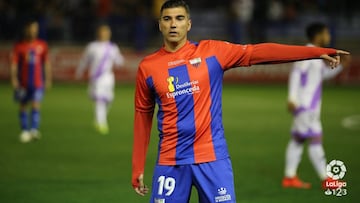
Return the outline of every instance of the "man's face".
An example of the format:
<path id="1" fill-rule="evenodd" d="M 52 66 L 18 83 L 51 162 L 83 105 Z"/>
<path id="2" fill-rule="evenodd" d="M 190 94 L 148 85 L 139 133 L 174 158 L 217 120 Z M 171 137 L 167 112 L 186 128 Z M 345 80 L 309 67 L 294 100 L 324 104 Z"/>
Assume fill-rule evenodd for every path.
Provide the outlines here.
<path id="1" fill-rule="evenodd" d="M 166 41 L 172 43 L 178 43 L 182 41 L 187 39 L 187 34 L 188 32 L 191 28 L 191 20 L 190 20 L 188 15 L 186 12 L 185 8 L 181 7 L 175 7 L 177 8 L 172 8 L 164 9 L 161 15 L 159 22 L 159 28 L 162 33 L 163 36 Z"/>
<path id="2" fill-rule="evenodd" d="M 34 22 L 34 23 L 29 24 L 26 29 L 26 34 L 27 38 L 32 39 L 33 39 L 37 38 L 38 34 L 39 27 L 38 23 Z"/>
<path id="3" fill-rule="evenodd" d="M 325 47 L 329 45 L 330 45 L 331 39 L 331 35 L 329 31 L 329 29 L 325 28 L 323 32 L 322 32 L 320 36 L 321 38 L 322 46 Z"/>
<path id="4" fill-rule="evenodd" d="M 111 36 L 111 31 L 109 27 L 105 25 L 98 28 L 98 40 L 102 41 L 106 41 L 110 40 Z"/>

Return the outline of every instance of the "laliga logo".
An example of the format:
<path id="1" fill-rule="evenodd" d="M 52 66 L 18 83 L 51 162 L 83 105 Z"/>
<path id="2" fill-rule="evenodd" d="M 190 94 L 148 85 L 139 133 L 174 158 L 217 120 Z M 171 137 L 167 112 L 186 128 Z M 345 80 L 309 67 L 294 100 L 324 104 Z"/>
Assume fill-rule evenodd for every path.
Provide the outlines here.
<path id="1" fill-rule="evenodd" d="M 345 175 L 346 172 L 346 168 L 343 162 L 339 160 L 333 160 L 326 166 L 327 176 L 328 176 L 333 179 L 336 180 L 342 179 Z"/>

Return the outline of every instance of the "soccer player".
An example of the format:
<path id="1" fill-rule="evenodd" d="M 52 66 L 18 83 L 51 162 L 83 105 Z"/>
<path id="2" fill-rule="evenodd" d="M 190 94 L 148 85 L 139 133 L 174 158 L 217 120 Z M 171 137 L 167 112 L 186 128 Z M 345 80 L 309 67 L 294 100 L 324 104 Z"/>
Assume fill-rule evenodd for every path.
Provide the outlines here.
<path id="1" fill-rule="evenodd" d="M 327 178 L 326 173 L 326 161 L 324 151 L 322 144 L 322 128 L 320 120 L 321 97 L 322 87 L 322 81 L 333 77 L 342 71 L 343 67 L 342 65 L 333 70 L 331 69 L 326 61 L 319 59 L 295 62 L 289 78 L 288 110 L 294 115 L 292 130 L 292 135 L 286 151 L 285 176 L 282 183 L 283 187 L 304 188 L 310 188 L 310 184 L 302 181 L 297 176 L 297 169 L 301 159 L 305 141 L 309 141 L 308 152 L 309 157 L 313 165 L 321 180 L 325 183 Z M 306 30 L 307 37 L 309 41 L 308 47 L 325 47 L 329 45 L 331 38 L 328 27 L 322 23 L 313 23 L 308 26 Z"/>
<path id="2" fill-rule="evenodd" d="M 150 202 L 185 203 L 189 201 L 192 185 L 197 189 L 200 203 L 215 202 L 236 202 L 234 187 L 232 167 L 224 135 L 222 120 L 222 87 L 223 75 L 225 71 L 238 66 L 250 66 L 254 64 L 279 63 L 316 58 L 322 58 L 328 60 L 335 67 L 339 62 L 339 58 L 336 54 L 346 54 L 347 52 L 324 48 L 297 46 L 291 46 L 269 43 L 254 45 L 240 45 L 221 41 L 205 40 L 196 43 L 188 41 L 187 34 L 191 28 L 190 12 L 187 4 L 181 0 L 169 0 L 163 4 L 160 11 L 159 28 L 163 36 L 164 45 L 156 52 L 144 58 L 139 66 L 136 80 L 135 103 L 134 138 L 132 166 L 132 185 L 136 193 L 143 196 L 150 190 L 143 184 L 145 160 L 150 137 L 155 102 L 158 106 L 157 114 L 159 137 L 158 156 L 153 177 Z"/>
<path id="3" fill-rule="evenodd" d="M 20 124 L 22 131 L 20 135 L 20 141 L 24 143 L 30 142 L 31 140 L 40 138 L 39 128 L 40 116 L 40 104 L 43 98 L 44 92 L 44 87 L 49 88 L 51 87 L 51 68 L 48 56 L 48 46 L 46 42 L 37 38 L 38 36 L 39 26 L 36 21 L 30 21 L 25 25 L 24 34 L 24 39 L 15 44 L 11 57 L 11 79 L 12 85 L 15 91 L 15 100 L 20 103 L 19 114 Z M 28 107 L 31 106 L 31 110 L 30 117 L 31 123 L 29 123 L 29 116 Z"/>
<path id="4" fill-rule="evenodd" d="M 107 115 L 110 103 L 111 103 L 114 97 L 114 87 L 115 79 L 113 71 L 114 64 L 117 68 L 124 64 L 124 58 L 120 52 L 118 46 L 110 41 L 111 35 L 111 31 L 108 25 L 103 24 L 97 27 L 97 40 L 91 43 L 87 46 L 77 69 L 76 75 L 77 79 L 81 78 L 88 65 L 90 69 L 89 74 L 89 92 L 91 97 L 95 103 L 95 128 L 102 134 L 108 134 L 109 130 L 107 119 Z"/>

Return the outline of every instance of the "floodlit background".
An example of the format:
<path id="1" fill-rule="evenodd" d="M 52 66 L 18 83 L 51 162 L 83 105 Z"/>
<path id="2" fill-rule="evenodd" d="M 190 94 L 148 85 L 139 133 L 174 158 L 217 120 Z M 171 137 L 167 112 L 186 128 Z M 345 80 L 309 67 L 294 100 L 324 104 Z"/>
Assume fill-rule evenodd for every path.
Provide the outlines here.
<path id="1" fill-rule="evenodd" d="M 131 203 L 148 202 L 149 197 L 138 197 L 130 186 L 131 163 L 134 79 L 139 61 L 146 55 L 162 46 L 161 36 L 157 29 L 157 21 L 161 0 L 0 0 L 0 202 L 72 202 L 126 202 Z M 223 101 L 225 130 L 234 169 L 237 199 L 239 203 L 256 202 L 360 202 L 360 162 L 358 157 L 360 137 L 360 1 L 342 0 L 230 0 L 223 1 L 208 0 L 189 1 L 193 26 L 189 36 L 190 40 L 216 39 L 245 44 L 249 43 L 272 42 L 301 45 L 305 44 L 304 29 L 310 22 L 319 21 L 328 23 L 333 37 L 332 46 L 350 51 L 352 55 L 351 66 L 334 79 L 324 84 L 322 119 L 324 130 L 324 145 L 328 160 L 341 159 L 347 167 L 346 176 L 348 195 L 344 197 L 326 196 L 320 188 L 320 182 L 305 153 L 299 169 L 299 177 L 314 184 L 311 190 L 286 190 L 281 187 L 285 150 L 289 137 L 291 117 L 286 111 L 287 79 L 291 64 L 233 69 L 226 74 Z M 46 93 L 42 109 L 41 130 L 44 138 L 37 142 L 22 145 L 18 140 L 19 130 L 17 117 L 18 111 L 17 106 L 13 101 L 13 94 L 9 79 L 9 54 L 14 43 L 19 39 L 23 24 L 28 18 L 36 18 L 40 24 L 40 38 L 48 41 L 53 69 L 54 87 Z M 126 60 L 124 67 L 116 72 L 117 84 L 114 101 L 109 115 L 110 135 L 100 136 L 93 128 L 93 106 L 87 95 L 87 85 L 85 81 L 74 81 L 74 72 L 86 44 L 94 39 L 96 25 L 106 22 L 110 25 L 113 35 L 112 40 L 118 44 Z M 154 127 L 148 155 L 145 177 L 146 182 L 149 186 L 157 151 L 157 134 Z M 191 202 L 197 202 L 195 190 Z"/>

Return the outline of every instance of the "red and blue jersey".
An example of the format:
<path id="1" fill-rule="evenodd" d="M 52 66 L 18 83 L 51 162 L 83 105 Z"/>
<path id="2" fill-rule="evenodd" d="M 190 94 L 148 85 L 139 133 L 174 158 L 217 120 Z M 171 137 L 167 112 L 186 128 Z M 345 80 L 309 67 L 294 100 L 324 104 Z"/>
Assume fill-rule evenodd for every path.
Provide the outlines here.
<path id="1" fill-rule="evenodd" d="M 188 42 L 176 52 L 169 52 L 162 48 L 158 51 L 148 56 L 141 62 L 137 73 L 135 99 L 135 115 L 133 161 L 133 186 L 137 185 L 136 178 L 144 171 L 145 158 L 151 130 L 152 118 L 156 104 L 158 105 L 157 120 L 157 126 L 159 133 L 158 157 L 157 165 L 179 165 L 210 162 L 229 157 L 222 120 L 222 85 L 224 71 L 234 67 L 249 66 L 254 64 L 277 63 L 300 60 L 311 58 L 318 58 L 322 54 L 336 54 L 336 50 L 330 49 L 291 46 L 275 44 L 241 45 L 221 41 L 205 40 L 197 44 Z"/>
<path id="2" fill-rule="evenodd" d="M 18 68 L 18 77 L 21 87 L 26 88 L 43 88 L 44 84 L 44 65 L 46 60 L 48 60 L 48 48 L 47 43 L 41 40 L 35 40 L 30 42 L 28 41 L 22 41 L 16 44 L 13 51 L 12 56 L 12 62 L 17 64 Z"/>
<path id="3" fill-rule="evenodd" d="M 175 53 L 170 53 L 163 49 L 145 58 L 140 65 L 139 74 L 137 79 L 138 85 L 136 96 L 136 110 L 141 112 L 153 111 L 155 101 L 160 108 L 157 115 L 159 136 L 160 135 L 158 160 L 158 164 L 163 165 L 175 165 L 208 162 L 229 157 L 226 144 L 224 137 L 224 132 L 222 123 L 221 102 L 223 74 L 227 68 L 238 66 L 248 66 L 252 47 L 232 44 L 218 41 L 202 41 L 198 44 L 187 42 L 187 44 Z"/>

